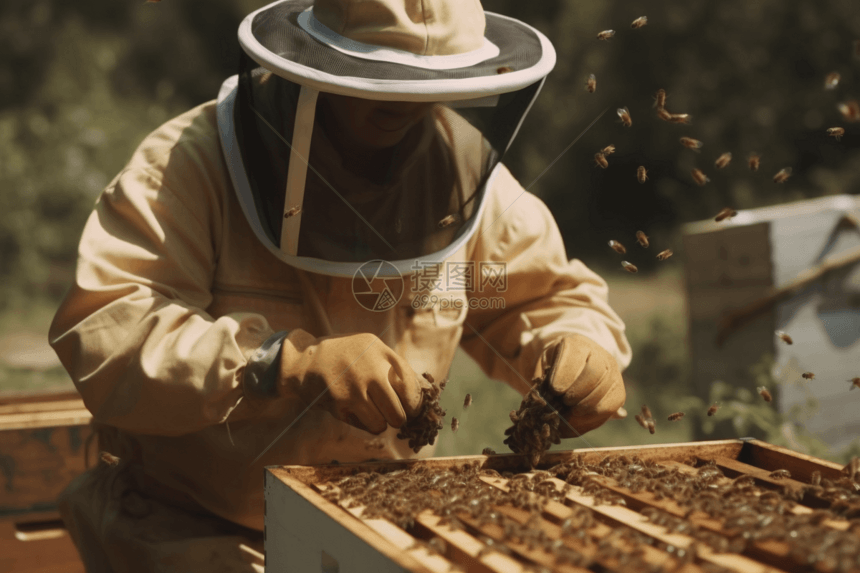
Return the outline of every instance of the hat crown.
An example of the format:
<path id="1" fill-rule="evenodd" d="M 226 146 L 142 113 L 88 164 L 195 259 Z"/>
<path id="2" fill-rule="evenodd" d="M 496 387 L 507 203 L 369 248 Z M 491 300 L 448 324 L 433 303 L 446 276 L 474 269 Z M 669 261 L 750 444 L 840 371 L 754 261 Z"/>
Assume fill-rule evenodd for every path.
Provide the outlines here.
<path id="1" fill-rule="evenodd" d="M 315 0 L 313 10 L 316 19 L 333 31 L 351 40 L 385 48 L 403 50 L 417 55 L 428 56 L 462 54 L 483 47 L 486 22 L 480 0 Z"/>

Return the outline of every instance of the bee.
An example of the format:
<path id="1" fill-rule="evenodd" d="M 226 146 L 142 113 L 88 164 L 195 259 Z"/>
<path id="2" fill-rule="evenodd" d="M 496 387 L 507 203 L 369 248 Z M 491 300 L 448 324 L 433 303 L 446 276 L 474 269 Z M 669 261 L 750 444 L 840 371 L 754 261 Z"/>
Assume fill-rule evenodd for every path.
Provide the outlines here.
<path id="1" fill-rule="evenodd" d="M 447 228 L 456 222 L 458 218 L 456 214 L 452 214 L 445 217 L 439 221 L 438 226 L 441 229 Z"/>
<path id="2" fill-rule="evenodd" d="M 661 88 L 656 93 L 654 97 L 655 102 L 654 106 L 659 110 L 664 110 L 665 103 L 666 101 L 667 95 L 665 90 Z"/>
<path id="3" fill-rule="evenodd" d="M 648 429 L 651 435 L 655 434 L 656 430 L 656 425 L 654 421 L 655 420 L 648 419 L 647 422 Z"/>
<path id="4" fill-rule="evenodd" d="M 638 29 L 644 27 L 647 23 L 647 18 L 646 16 L 642 16 L 637 18 L 631 23 L 631 28 L 636 29 Z"/>
<path id="5" fill-rule="evenodd" d="M 758 392 L 766 402 L 772 402 L 772 396 L 765 386 L 756 387 Z"/>
<path id="6" fill-rule="evenodd" d="M 692 177 L 697 185 L 702 186 L 709 182 L 710 180 L 700 169 L 694 168 L 691 172 Z"/>
<path id="7" fill-rule="evenodd" d="M 631 273 L 636 273 L 638 272 L 638 268 L 634 265 L 631 263 L 627 261 L 622 261 L 622 267 L 626 270 Z"/>
<path id="8" fill-rule="evenodd" d="M 596 165 L 597 165 L 604 169 L 608 169 L 608 163 L 606 159 L 604 154 L 600 152 L 597 152 L 594 157 Z"/>
<path id="9" fill-rule="evenodd" d="M 711 405 L 707 411 L 707 416 L 711 416 L 715 415 L 719 408 L 719 403 L 715 402 L 715 403 Z"/>
<path id="10" fill-rule="evenodd" d="M 848 101 L 837 104 L 837 107 L 840 112 L 847 121 L 854 122 L 860 120 L 860 103 L 855 100 Z"/>
<path id="11" fill-rule="evenodd" d="M 844 128 L 840 127 L 833 127 L 827 129 L 827 135 L 834 137 L 835 140 L 840 141 L 845 132 Z"/>
<path id="12" fill-rule="evenodd" d="M 721 222 L 721 221 L 735 217 L 738 213 L 737 211 L 727 207 L 723 209 L 716 215 L 715 220 L 717 222 Z"/>
<path id="13" fill-rule="evenodd" d="M 606 30 L 602 31 L 597 34 L 597 39 L 600 40 L 607 40 L 614 36 L 615 35 L 615 31 L 610 29 L 611 30 Z"/>
<path id="14" fill-rule="evenodd" d="M 456 417 L 452 417 L 451 424 L 451 430 L 456 433 L 459 428 L 459 421 Z"/>
<path id="15" fill-rule="evenodd" d="M 683 112 L 682 114 L 670 114 L 669 121 L 673 123 L 689 124 L 692 116 Z"/>
<path id="16" fill-rule="evenodd" d="M 681 143 L 684 147 L 695 150 L 700 149 L 704 144 L 700 141 L 692 138 L 686 137 L 681 137 L 680 140 Z"/>
<path id="17" fill-rule="evenodd" d="M 677 413 L 670 414 L 668 417 L 668 421 L 676 421 L 680 420 L 684 417 L 685 413 L 683 412 L 675 412 Z"/>
<path id="18" fill-rule="evenodd" d="M 787 181 L 791 175 L 792 171 L 792 167 L 788 167 L 782 169 L 774 175 L 773 179 L 775 183 L 783 183 Z"/>
<path id="19" fill-rule="evenodd" d="M 288 210 L 285 213 L 283 218 L 288 219 L 299 214 L 301 211 L 301 207 L 297 205 L 292 207 Z"/>
<path id="20" fill-rule="evenodd" d="M 617 109 L 617 113 L 621 120 L 621 121 L 625 127 L 630 127 L 632 124 L 632 120 L 631 116 L 627 107 Z"/>
<path id="21" fill-rule="evenodd" d="M 638 243 L 644 248 L 649 248 L 649 241 L 647 235 L 641 230 L 636 232 L 636 238 Z"/>
<path id="22" fill-rule="evenodd" d="M 615 152 L 616 149 L 614 145 L 611 144 L 607 146 L 599 153 L 601 153 L 605 156 L 611 155 L 611 154 Z"/>
<path id="23" fill-rule="evenodd" d="M 636 422 L 645 429 L 648 429 L 648 426 L 646 418 L 639 414 L 634 415 Z"/>
<path id="24" fill-rule="evenodd" d="M 637 180 L 638 180 L 640 184 L 644 184 L 647 179 L 648 179 L 647 175 L 647 171 L 645 167 L 640 165 L 637 169 Z"/>
<path id="25" fill-rule="evenodd" d="M 482 451 L 482 455 L 496 455 L 496 453 L 493 449 L 489 447 L 485 447 Z"/>
<path id="26" fill-rule="evenodd" d="M 513 70 L 511 67 L 507 66 L 502 66 L 497 68 L 497 74 L 503 74 L 512 72 Z"/>
<path id="27" fill-rule="evenodd" d="M 471 394 L 466 394 L 464 401 L 463 407 L 464 409 L 469 407 L 472 403 L 472 398 Z"/>
<path id="28" fill-rule="evenodd" d="M 769 477 L 773 479 L 777 479 L 790 478 L 791 476 L 789 470 L 783 469 L 779 469 L 769 473 Z"/>
<path id="29" fill-rule="evenodd" d="M 110 467 L 115 467 L 120 463 L 120 458 L 109 453 L 110 452 L 102 451 L 100 453 L 100 459 Z"/>
<path id="30" fill-rule="evenodd" d="M 596 77 L 594 74 L 590 74 L 587 80 L 585 85 L 586 89 L 589 93 L 593 93 L 596 91 L 597 83 Z"/>
<path id="31" fill-rule="evenodd" d="M 647 420 L 649 419 L 653 419 L 653 417 L 652 413 L 647 405 L 643 404 L 641 408 L 641 412 L 643 417 Z"/>
<path id="32" fill-rule="evenodd" d="M 673 115 L 667 110 L 663 107 L 657 106 L 657 112 L 658 118 L 664 121 L 671 122 L 673 121 Z"/>
<path id="33" fill-rule="evenodd" d="M 610 240 L 608 244 L 615 251 L 620 254 L 626 254 L 626 248 L 619 242 L 614 240 Z"/>
<path id="34" fill-rule="evenodd" d="M 827 74 L 824 81 L 824 88 L 828 90 L 832 90 L 836 88 L 840 81 L 841 77 L 838 72 L 832 72 Z"/>
<path id="35" fill-rule="evenodd" d="M 860 388 L 860 377 L 856 377 L 849 380 L 847 381 L 851 382 L 851 385 L 850 390 L 853 390 L 855 387 Z"/>
<path id="36" fill-rule="evenodd" d="M 661 261 L 665 261 L 666 260 L 673 255 L 673 251 L 671 249 L 667 249 L 657 254 L 656 258 Z"/>
<path id="37" fill-rule="evenodd" d="M 729 151 L 719 156 L 715 162 L 715 167 L 718 169 L 722 169 L 728 166 L 732 159 L 732 155 Z"/>
<path id="38" fill-rule="evenodd" d="M 779 330 L 777 330 L 776 332 L 775 330 L 775 335 L 788 345 L 792 345 L 793 344 L 793 340 L 791 336 L 784 332 Z"/>
<path id="39" fill-rule="evenodd" d="M 751 153 L 748 159 L 748 166 L 751 171 L 758 171 L 760 164 L 761 159 L 759 155 L 755 153 Z"/>
<path id="40" fill-rule="evenodd" d="M 803 378 L 809 380 L 815 379 L 815 374 L 811 372 L 804 372 L 802 375 Z"/>

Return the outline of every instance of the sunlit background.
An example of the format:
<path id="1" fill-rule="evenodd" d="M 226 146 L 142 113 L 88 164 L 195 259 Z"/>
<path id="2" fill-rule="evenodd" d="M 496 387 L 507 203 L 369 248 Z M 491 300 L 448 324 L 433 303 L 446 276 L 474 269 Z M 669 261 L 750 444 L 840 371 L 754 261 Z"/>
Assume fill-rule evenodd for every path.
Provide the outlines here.
<path id="1" fill-rule="evenodd" d="M 860 58 L 854 55 L 854 40 L 860 40 L 860 11 L 855 0 L 723 0 L 657 0 L 645 3 L 629 0 L 516 2 L 512 0 L 484 0 L 484 8 L 521 19 L 545 33 L 555 45 L 559 61 L 505 161 L 520 181 L 549 205 L 563 233 L 569 256 L 582 259 L 610 282 L 610 302 L 626 321 L 635 359 L 627 372 L 630 417 L 560 445 L 563 449 L 753 436 L 834 460 L 860 454 L 860 442 L 838 450 L 828 447 L 804 423 L 804 411 L 781 412 L 758 397 L 755 387 L 777 385 L 767 352 L 750 368 L 709 388 L 694 387 L 684 265 L 698 254 L 683 251 L 682 224 L 712 217 L 725 205 L 744 210 L 860 191 L 860 124 L 845 122 L 836 104 L 860 97 Z M 164 121 L 216 96 L 220 83 L 238 67 L 237 27 L 243 16 L 264 3 L 250 0 L 165 0 L 159 3 L 124 0 L 4 0 L 0 5 L 0 392 L 46 391 L 73 387 L 47 343 L 47 326 L 73 275 L 77 244 L 85 220 L 101 191 L 118 172 L 142 138 Z M 500 452 L 510 410 L 518 408 L 519 394 L 486 376 L 463 354 L 457 356 L 442 406 L 462 420 L 458 433 L 442 432 L 438 455 L 474 454 L 489 446 Z M 653 252 L 632 252 L 640 273 L 627 274 L 606 241 L 617 239 L 634 248 L 633 234 L 641 228 L 650 234 Z M 667 109 L 694 117 L 690 126 L 670 124 L 656 119 L 652 97 L 659 87 L 668 91 Z M 658 432 L 652 436 L 631 418 L 646 400 L 658 420 Z M 845 362 L 845 402 L 860 416 L 860 391 L 849 393 L 846 379 L 860 375 L 860 363 Z M 594 166 L 594 153 L 609 144 L 617 146 L 606 170 Z M 693 166 L 706 170 L 712 182 L 700 188 L 689 177 Z M 532 186 L 534 181 L 600 113 L 600 119 Z M 726 170 L 714 170 L 714 159 L 729 150 L 735 158 Z M 761 170 L 751 173 L 745 163 L 750 151 L 762 154 Z M 780 186 L 771 179 L 782 167 L 793 167 L 792 179 Z M 681 147 L 680 135 L 705 142 L 699 153 Z M 628 106 L 634 124 L 623 128 L 614 110 Z M 824 77 L 835 70 L 842 77 L 836 89 L 824 90 Z M 841 142 L 827 136 L 826 129 L 837 125 L 847 130 Z M 649 180 L 639 185 L 634 174 L 638 165 L 647 165 Z M 713 419 L 704 414 L 715 395 L 722 403 Z M 610 41 L 597 41 L 596 33 L 609 28 L 618 32 Z M 652 255 L 667 247 L 676 255 L 662 263 Z M 688 414 L 678 423 L 665 422 L 667 414 L 680 410 Z M 584 90 L 589 73 L 598 78 L 595 94 Z M 629 23 L 645 14 L 649 25 L 633 31 Z M 475 397 L 473 406 L 464 412 L 461 404 L 467 391 Z"/>

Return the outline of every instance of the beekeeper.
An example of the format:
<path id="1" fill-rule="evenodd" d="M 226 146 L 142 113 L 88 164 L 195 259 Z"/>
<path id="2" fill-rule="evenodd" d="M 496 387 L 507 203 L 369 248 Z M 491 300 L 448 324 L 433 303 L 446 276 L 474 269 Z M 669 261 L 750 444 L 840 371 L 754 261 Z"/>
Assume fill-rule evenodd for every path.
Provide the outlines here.
<path id="1" fill-rule="evenodd" d="M 51 325 L 50 341 L 93 414 L 101 449 L 113 455 L 75 480 L 61 498 L 61 513 L 89 571 L 262 571 L 263 467 L 276 464 L 313 464 L 415 456 L 396 429 L 420 407 L 419 373 L 445 378 L 458 344 L 491 376 L 526 394 L 531 380 L 553 361 L 557 364 L 556 391 L 564 396 L 565 437 L 586 432 L 623 413 L 625 393 L 620 372 L 631 360 L 622 322 L 607 304 L 607 284 L 576 259 L 568 260 L 558 227 L 545 204 L 522 188 L 501 162 L 556 59 L 552 45 L 541 33 L 517 20 L 483 11 L 479 0 L 282 0 L 248 15 L 238 30 L 243 53 L 239 73 L 225 82 L 217 98 L 170 121 L 148 136 L 100 197 L 82 235 L 76 279 Z M 455 378 L 445 392 L 458 392 Z M 429 445 L 417 457 L 433 456 Z"/>

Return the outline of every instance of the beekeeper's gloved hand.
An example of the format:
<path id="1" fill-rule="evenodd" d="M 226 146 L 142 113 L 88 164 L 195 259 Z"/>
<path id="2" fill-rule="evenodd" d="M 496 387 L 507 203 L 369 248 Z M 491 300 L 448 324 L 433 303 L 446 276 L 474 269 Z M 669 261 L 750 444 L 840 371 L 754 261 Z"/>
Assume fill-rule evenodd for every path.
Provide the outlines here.
<path id="1" fill-rule="evenodd" d="M 614 357 L 600 345 L 585 336 L 574 334 L 564 338 L 544 352 L 541 359 L 541 375 L 545 367 L 550 366 L 550 388 L 557 396 L 561 396 L 565 407 L 558 411 L 563 420 L 559 427 L 561 438 L 575 437 L 597 428 L 611 418 L 624 418 L 627 414 L 623 407 L 626 397 L 626 393 L 620 369 Z"/>
<path id="2" fill-rule="evenodd" d="M 325 409 L 337 419 L 374 434 L 385 432 L 388 425 L 399 428 L 406 422 L 406 417 L 416 415 L 422 399 L 418 376 L 404 359 L 397 354 L 375 335 L 368 333 L 329 336 L 318 338 L 297 328 L 284 340 L 281 352 L 278 386 L 280 395 L 294 396 L 306 405 L 313 403 L 313 408 Z"/>

